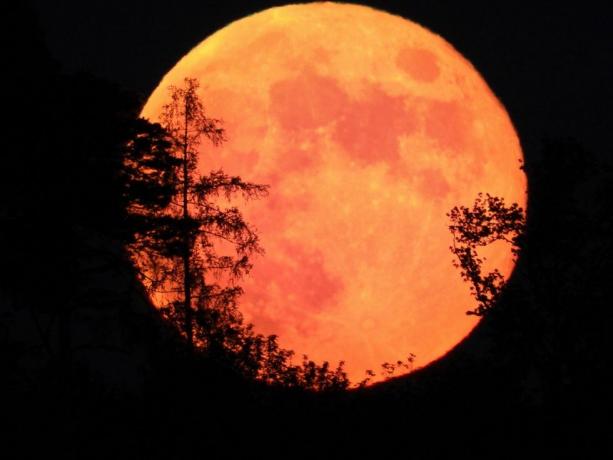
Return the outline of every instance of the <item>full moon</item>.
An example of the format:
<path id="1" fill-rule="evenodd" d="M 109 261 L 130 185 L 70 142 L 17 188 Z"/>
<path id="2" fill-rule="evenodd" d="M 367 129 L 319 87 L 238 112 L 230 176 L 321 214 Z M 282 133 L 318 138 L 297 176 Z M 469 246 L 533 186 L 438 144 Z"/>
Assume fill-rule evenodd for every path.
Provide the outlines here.
<path id="1" fill-rule="evenodd" d="M 245 219 L 257 229 L 265 254 L 254 258 L 254 268 L 241 284 L 245 292 L 240 301 L 240 310 L 258 333 L 278 335 L 280 345 L 319 362 L 328 361 L 333 365 L 342 360 L 353 383 L 363 379 L 368 368 L 377 372 L 383 364 L 416 355 L 415 366 L 422 367 L 445 354 L 470 333 L 479 320 L 464 313 L 476 305 L 452 260 L 448 212 L 454 205 L 471 205 L 480 191 L 526 206 L 526 178 L 519 165 L 523 157 L 518 137 L 505 109 L 471 63 L 442 38 L 412 21 L 364 6 L 319 2 L 272 8 L 231 23 L 197 45 L 168 72 L 148 100 L 141 115 L 156 122 L 169 96 L 168 85 L 182 86 L 184 77 L 198 78 L 201 97 L 208 116 L 223 120 L 229 141 L 218 147 L 202 142 L 198 166 L 202 175 L 220 168 L 247 181 L 270 185 L 269 197 L 240 204 Z M 514 268 L 510 247 L 498 246 L 488 252 L 488 262 L 508 277 Z"/>

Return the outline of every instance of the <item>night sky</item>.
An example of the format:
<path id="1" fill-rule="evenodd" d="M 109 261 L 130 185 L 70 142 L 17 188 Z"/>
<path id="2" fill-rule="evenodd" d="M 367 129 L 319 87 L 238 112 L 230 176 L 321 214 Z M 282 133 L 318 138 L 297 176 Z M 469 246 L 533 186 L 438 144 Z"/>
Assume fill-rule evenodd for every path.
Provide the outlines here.
<path id="1" fill-rule="evenodd" d="M 611 118 L 609 106 L 613 89 L 613 43 L 610 24 L 613 7 L 604 2 L 598 7 L 596 2 L 565 3 L 530 5 L 520 2 L 449 2 L 415 1 L 408 2 L 372 1 L 362 3 L 408 18 L 439 34 L 471 61 L 506 107 L 518 131 L 527 156 L 539 149 L 542 139 L 572 137 L 596 154 L 606 155 Z M 268 1 L 233 2 L 225 1 L 87 1 L 68 0 L 46 1 L 34 1 L 51 52 L 67 71 L 83 70 L 116 82 L 145 96 L 151 92 L 166 72 L 195 45 L 220 28 L 247 15 L 286 2 Z"/>
<path id="2" fill-rule="evenodd" d="M 123 170 L 126 142 L 152 126 L 134 119 L 135 93 L 144 101 L 175 63 L 208 36 L 233 21 L 284 2 L 277 1 L 97 0 L 18 0 L 15 16 L 3 13 L 8 50 L 3 53 L 10 84 L 5 87 L 5 144 L 0 183 L 0 245 L 4 274 L 0 288 L 0 407 L 8 428 L 0 435 L 3 458 L 129 459 L 218 458 L 350 458 L 429 458 L 446 457 L 523 458 L 528 451 L 537 458 L 612 458 L 610 419 L 613 395 L 610 388 L 611 308 L 613 160 L 610 144 L 613 71 L 613 8 L 610 2 L 523 2 L 406 0 L 359 2 L 409 19 L 442 36 L 475 66 L 509 113 L 524 149 L 529 192 L 526 232 L 516 272 L 496 309 L 452 353 L 415 372 L 355 391 L 313 393 L 298 387 L 267 386 L 248 380 L 224 359 L 193 352 L 149 307 L 131 265 L 116 258 L 118 244 L 130 240 L 139 227 L 127 220 Z M 49 52 L 66 75 L 58 76 L 40 47 L 39 28 Z M 25 4 L 39 16 L 37 25 Z M 89 268 L 108 257 L 111 263 Z M 384 455 L 400 447 L 402 455 Z M 105 347 L 117 343 L 127 350 Z"/>

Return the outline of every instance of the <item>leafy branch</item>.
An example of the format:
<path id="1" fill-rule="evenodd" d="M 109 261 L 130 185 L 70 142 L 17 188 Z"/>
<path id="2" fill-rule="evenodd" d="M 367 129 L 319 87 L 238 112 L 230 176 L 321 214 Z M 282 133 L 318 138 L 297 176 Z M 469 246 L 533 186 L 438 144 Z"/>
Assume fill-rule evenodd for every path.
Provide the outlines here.
<path id="1" fill-rule="evenodd" d="M 525 215 L 523 209 L 516 203 L 507 206 L 502 198 L 486 194 L 479 193 L 472 207 L 456 206 L 447 214 L 451 221 L 449 228 L 453 237 L 453 243 L 450 249 L 457 259 L 453 261 L 454 266 L 460 269 L 463 280 L 471 284 L 470 290 L 477 303 L 477 307 L 466 312 L 470 315 L 483 316 L 492 309 L 498 300 L 505 284 L 504 277 L 497 268 L 488 273 L 484 273 L 482 268 L 485 258 L 479 256 L 477 249 L 499 241 L 507 242 L 510 246 L 514 260 L 518 257 L 525 228 Z"/>

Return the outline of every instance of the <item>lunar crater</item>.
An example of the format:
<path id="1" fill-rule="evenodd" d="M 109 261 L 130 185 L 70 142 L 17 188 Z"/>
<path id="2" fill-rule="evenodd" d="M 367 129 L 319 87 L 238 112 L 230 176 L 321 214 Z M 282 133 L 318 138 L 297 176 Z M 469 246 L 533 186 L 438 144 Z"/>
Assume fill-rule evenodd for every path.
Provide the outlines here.
<path id="1" fill-rule="evenodd" d="M 438 78 L 440 71 L 436 55 L 429 50 L 417 48 L 404 48 L 397 54 L 396 63 L 398 67 L 413 79 L 420 82 L 431 83 Z"/>

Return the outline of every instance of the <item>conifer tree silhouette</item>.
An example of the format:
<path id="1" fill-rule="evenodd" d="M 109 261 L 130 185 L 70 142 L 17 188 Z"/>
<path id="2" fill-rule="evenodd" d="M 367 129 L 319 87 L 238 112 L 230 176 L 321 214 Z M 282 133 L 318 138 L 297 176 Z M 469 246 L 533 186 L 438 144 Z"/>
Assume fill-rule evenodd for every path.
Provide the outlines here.
<path id="1" fill-rule="evenodd" d="M 210 310 L 220 309 L 232 303 L 242 291 L 234 283 L 251 269 L 250 255 L 263 252 L 256 232 L 244 219 L 237 207 L 220 205 L 217 198 L 222 197 L 228 200 L 238 195 L 245 199 L 259 198 L 267 194 L 268 186 L 243 181 L 240 177 L 230 176 L 219 169 L 201 177 L 198 172 L 198 149 L 204 138 L 216 147 L 226 140 L 221 121 L 207 116 L 198 94 L 199 83 L 196 79 L 186 78 L 182 87 L 169 86 L 170 101 L 162 107 L 161 124 L 168 134 L 176 179 L 174 194 L 168 206 L 161 212 L 155 211 L 160 227 L 154 236 L 160 244 L 148 254 L 149 269 L 144 280 L 154 292 L 163 292 L 168 302 L 162 309 L 166 316 L 179 324 L 190 348 L 195 346 L 194 331 L 194 320 L 212 319 Z M 229 284 L 223 287 L 206 277 L 212 271 L 224 275 Z M 204 347 L 211 338 L 213 330 L 208 330 L 198 337 Z M 234 255 L 220 254 L 219 242 L 231 247 Z M 209 321 L 209 329 L 214 325 Z"/>
<path id="2" fill-rule="evenodd" d="M 268 384 L 319 391 L 343 390 L 350 385 L 341 361 L 335 369 L 326 362 L 319 365 L 304 355 L 300 364 L 291 363 L 295 352 L 280 347 L 277 336 L 256 334 L 252 324 L 245 324 L 237 304 L 242 288 L 236 283 L 252 269 L 251 255 L 264 252 L 255 229 L 246 222 L 238 208 L 229 204 L 233 198 L 256 199 L 267 195 L 269 186 L 247 182 L 218 170 L 201 177 L 198 172 L 198 149 L 204 139 L 216 147 L 227 140 L 220 120 L 208 117 L 198 94 L 199 82 L 192 78 L 186 78 L 182 87 L 169 86 L 170 100 L 163 108 L 160 127 L 166 134 L 169 157 L 161 161 L 168 169 L 163 182 L 172 189 L 166 206 L 134 206 L 134 218 L 145 223 L 130 247 L 132 256 L 140 267 L 140 278 L 160 306 L 164 316 L 182 332 L 190 350 L 198 350 L 229 365 L 248 377 Z M 163 155 L 165 151 L 161 148 L 156 151 Z"/>

